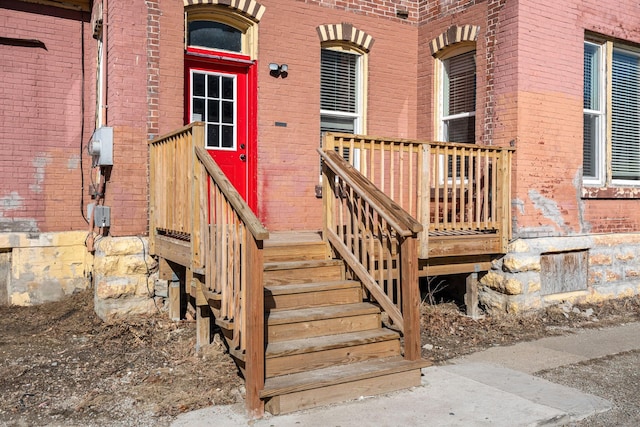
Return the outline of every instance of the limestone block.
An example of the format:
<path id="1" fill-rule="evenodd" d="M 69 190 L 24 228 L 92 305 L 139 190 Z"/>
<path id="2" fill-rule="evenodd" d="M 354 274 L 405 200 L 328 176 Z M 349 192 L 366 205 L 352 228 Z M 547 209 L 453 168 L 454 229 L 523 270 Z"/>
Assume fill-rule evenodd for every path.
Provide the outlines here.
<path id="1" fill-rule="evenodd" d="M 504 281 L 504 290 L 506 294 L 511 295 L 518 295 L 523 293 L 523 286 L 522 282 L 514 278 L 510 278 Z"/>
<path id="2" fill-rule="evenodd" d="M 15 292 L 11 294 L 10 299 L 10 304 L 13 305 L 22 306 L 26 306 L 31 305 L 30 293 L 26 292 Z"/>
<path id="3" fill-rule="evenodd" d="M 501 314 L 505 312 L 506 308 L 506 299 L 507 297 L 503 294 L 496 292 L 489 288 L 484 286 L 479 289 L 479 300 L 480 304 L 484 307 L 487 312 L 491 314 Z"/>
<path id="4" fill-rule="evenodd" d="M 521 281 L 514 277 L 514 275 L 508 275 L 499 273 L 491 269 L 480 281 L 481 283 L 486 286 L 497 291 L 511 295 L 517 295 L 523 293 L 523 285 Z"/>
<path id="5" fill-rule="evenodd" d="M 596 271 L 590 270 L 588 280 L 588 285 L 591 286 L 596 285 L 594 284 L 602 283 L 604 276 L 602 272 L 600 271 Z"/>
<path id="6" fill-rule="evenodd" d="M 146 238 L 130 237 L 119 237 L 117 238 L 107 238 L 100 240 L 97 246 L 97 252 L 105 256 L 118 256 L 136 254 L 148 253 Z"/>
<path id="7" fill-rule="evenodd" d="M 636 278 L 640 277 L 640 270 L 630 269 L 626 270 L 625 271 L 625 277 L 628 278 Z"/>
<path id="8" fill-rule="evenodd" d="M 640 244 L 640 233 L 610 233 L 612 234 L 594 235 L 593 237 L 594 241 L 597 245 L 613 247 L 625 244 L 627 245 L 632 244 Z"/>
<path id="9" fill-rule="evenodd" d="M 146 297 L 129 297 L 124 299 L 120 298 L 116 299 L 111 298 L 105 299 L 95 299 L 94 304 L 96 313 L 103 321 L 107 321 L 139 315 L 147 315 L 157 311 L 156 305 L 154 299 Z M 157 307 L 161 307 L 159 303 Z"/>
<path id="10" fill-rule="evenodd" d="M 614 271 L 608 270 L 605 273 L 607 283 L 608 282 L 616 282 L 620 280 L 621 279 L 621 275 Z"/>
<path id="11" fill-rule="evenodd" d="M 492 289 L 497 290 L 503 289 L 503 283 L 505 279 L 504 275 L 500 274 L 493 270 L 491 270 L 480 279 L 480 283 Z"/>
<path id="12" fill-rule="evenodd" d="M 627 262 L 635 259 L 635 256 L 633 252 L 623 252 L 625 253 L 620 253 L 615 255 L 616 260 L 624 262 Z"/>
<path id="13" fill-rule="evenodd" d="M 521 254 L 508 254 L 504 257 L 503 264 L 503 270 L 514 273 L 520 272 L 535 271 L 541 271 L 540 256 L 535 255 Z"/>
<path id="14" fill-rule="evenodd" d="M 540 292 L 541 288 L 541 283 L 538 279 L 538 281 L 531 281 L 527 283 L 527 292 L 530 294 Z"/>
<path id="15" fill-rule="evenodd" d="M 132 296 L 136 295 L 137 287 L 137 281 L 129 278 L 122 278 L 118 277 L 116 278 L 110 278 L 98 281 L 95 286 L 95 297 L 98 299 L 110 299 L 121 298 L 127 296 Z"/>
<path id="16" fill-rule="evenodd" d="M 612 258 L 610 255 L 604 254 L 593 254 L 593 253 L 589 255 L 589 265 L 591 266 L 604 265 L 611 265 L 612 263 Z"/>
<path id="17" fill-rule="evenodd" d="M 518 239 L 508 245 L 508 252 L 529 252 L 530 248 L 527 242 L 523 239 Z"/>

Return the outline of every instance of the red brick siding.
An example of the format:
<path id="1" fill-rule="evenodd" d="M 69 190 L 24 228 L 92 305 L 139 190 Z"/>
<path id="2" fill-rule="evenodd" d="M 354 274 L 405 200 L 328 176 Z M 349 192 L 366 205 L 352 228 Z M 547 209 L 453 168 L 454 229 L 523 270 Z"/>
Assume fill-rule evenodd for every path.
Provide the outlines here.
<path id="1" fill-rule="evenodd" d="M 3 95 L 0 111 L 2 122 L 0 132 L 0 231 L 66 231 L 86 227 L 81 206 L 82 186 L 80 162 L 81 153 L 93 130 L 94 92 L 95 46 L 92 39 L 87 17 L 75 12 L 19 3 L 0 10 L 0 32 L 3 37 L 40 40 L 46 48 L 5 45 L 0 45 L 0 91 Z M 85 58 L 84 64 L 86 79 L 84 88 L 86 112 L 82 133 L 82 32 L 84 28 Z M 83 151 L 85 173 L 89 167 L 86 151 Z M 85 190 L 88 186 L 88 174 L 85 175 Z"/>
<path id="2" fill-rule="evenodd" d="M 476 65 L 477 73 L 476 80 L 477 84 L 476 101 L 476 129 L 475 134 L 477 143 L 491 143 L 491 141 L 484 141 L 483 134 L 483 126 L 486 114 L 483 107 L 487 98 L 487 87 L 484 83 L 488 80 L 486 60 L 487 9 L 486 2 L 471 7 L 461 8 L 463 11 L 455 15 L 447 14 L 443 16 L 436 17 L 420 26 L 418 41 L 419 62 L 418 69 L 418 91 L 419 117 L 417 133 L 421 139 L 438 140 L 436 124 L 436 104 L 438 100 L 438 94 L 433 91 L 436 86 L 435 77 L 436 60 L 431 56 L 429 44 L 432 40 L 448 29 L 451 25 L 479 25 L 480 30 L 476 44 Z"/>
<path id="3" fill-rule="evenodd" d="M 258 196 L 260 217 L 270 229 L 321 228 L 322 202 L 315 197 L 314 189 L 319 180 L 319 162 L 316 150 L 319 144 L 319 75 L 320 41 L 315 29 L 318 25 L 347 22 L 366 32 L 376 39 L 369 56 L 367 130 L 369 134 L 414 137 L 416 122 L 416 83 L 417 62 L 416 51 L 417 31 L 415 27 L 401 23 L 313 5 L 283 0 L 262 2 L 268 8 L 260 24 L 259 48 L 258 151 Z M 275 79 L 269 75 L 268 66 L 270 62 L 289 64 L 289 76 L 285 79 Z M 287 123 L 287 127 L 275 127 L 275 121 Z"/>
<path id="4" fill-rule="evenodd" d="M 147 48 L 148 12 L 146 2 L 133 2 L 125 0 L 109 0 L 108 31 L 108 102 L 107 125 L 114 127 L 114 163 L 105 193 L 105 205 L 111 206 L 111 235 L 116 236 L 143 234 L 147 232 L 148 205 L 147 198 L 148 188 L 147 165 L 148 161 L 147 134 L 149 113 L 147 92 L 148 70 Z"/>
<path id="5" fill-rule="evenodd" d="M 521 236 L 545 234 L 543 230 L 551 230 L 548 234 L 571 234 L 591 231 L 598 232 L 640 231 L 640 220 L 637 214 L 640 200 L 581 200 L 582 134 L 582 93 L 583 43 L 585 30 L 595 31 L 604 35 L 623 38 L 633 42 L 640 42 L 640 35 L 637 29 L 640 22 L 640 13 L 635 2 L 623 1 L 610 4 L 577 1 L 557 2 L 548 1 L 521 1 L 518 12 L 518 92 L 517 96 L 518 122 L 515 187 L 515 197 L 520 208 L 516 209 L 516 233 Z"/>
<path id="6" fill-rule="evenodd" d="M 419 5 L 421 1 L 402 0 L 398 1 L 382 0 L 296 0 L 299 2 L 318 5 L 324 7 L 360 15 L 375 17 L 384 17 L 396 21 L 402 21 L 405 19 L 397 17 L 397 10 L 408 11 L 408 16 L 407 21 L 412 22 L 417 22 L 419 18 Z M 261 3 L 268 6 L 269 1 L 262 1 Z M 319 15 L 324 12 L 320 11 Z"/>

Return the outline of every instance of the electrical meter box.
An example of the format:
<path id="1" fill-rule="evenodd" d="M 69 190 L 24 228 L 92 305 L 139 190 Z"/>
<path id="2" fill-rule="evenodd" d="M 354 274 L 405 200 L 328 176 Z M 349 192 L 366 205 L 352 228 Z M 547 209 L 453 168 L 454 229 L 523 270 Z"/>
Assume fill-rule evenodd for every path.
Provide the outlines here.
<path id="1" fill-rule="evenodd" d="M 93 218 L 94 226 L 102 228 L 109 227 L 111 226 L 110 221 L 110 207 L 105 206 L 101 205 L 96 206 L 95 202 L 87 205 L 87 217 L 90 218 L 93 212 Z"/>
<path id="2" fill-rule="evenodd" d="M 88 149 L 89 153 L 93 158 L 92 162 L 93 166 L 109 166 L 113 165 L 113 127 L 101 127 L 96 129 L 89 143 Z"/>

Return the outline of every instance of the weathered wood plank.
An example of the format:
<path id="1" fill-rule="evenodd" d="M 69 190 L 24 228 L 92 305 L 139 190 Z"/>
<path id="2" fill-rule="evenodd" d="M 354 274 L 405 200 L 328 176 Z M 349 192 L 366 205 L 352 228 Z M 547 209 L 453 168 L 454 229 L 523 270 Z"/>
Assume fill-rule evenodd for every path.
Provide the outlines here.
<path id="1" fill-rule="evenodd" d="M 158 256 L 174 262 L 183 266 L 189 266 L 190 264 L 191 248 L 190 243 L 157 234 L 156 239 L 156 253 Z"/>
<path id="2" fill-rule="evenodd" d="M 293 353 L 289 355 L 283 355 L 267 359 L 265 375 L 266 379 L 281 375 L 285 375 L 317 369 L 320 369 L 331 366 L 364 361 L 374 359 L 398 356 L 400 353 L 400 343 L 396 336 L 394 339 L 387 339 L 377 340 L 372 337 L 368 343 L 358 344 L 327 349 L 318 349 L 317 351 L 304 353 Z"/>

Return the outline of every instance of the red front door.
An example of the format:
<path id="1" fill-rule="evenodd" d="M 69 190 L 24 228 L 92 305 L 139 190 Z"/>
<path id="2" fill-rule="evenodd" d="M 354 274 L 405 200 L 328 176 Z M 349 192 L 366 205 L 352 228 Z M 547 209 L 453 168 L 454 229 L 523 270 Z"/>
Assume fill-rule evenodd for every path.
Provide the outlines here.
<path id="1" fill-rule="evenodd" d="M 234 56 L 226 59 L 219 57 L 190 57 L 188 54 L 185 60 L 186 114 L 186 122 L 201 121 L 205 123 L 205 146 L 213 158 L 243 198 L 255 212 L 256 203 L 254 171 L 255 151 L 253 132 L 254 127 L 249 121 L 250 117 L 256 117 L 249 112 L 255 105 L 253 84 L 252 61 L 240 60 Z"/>

